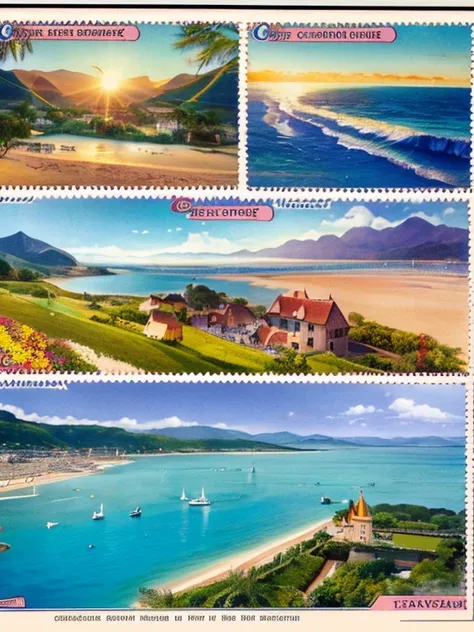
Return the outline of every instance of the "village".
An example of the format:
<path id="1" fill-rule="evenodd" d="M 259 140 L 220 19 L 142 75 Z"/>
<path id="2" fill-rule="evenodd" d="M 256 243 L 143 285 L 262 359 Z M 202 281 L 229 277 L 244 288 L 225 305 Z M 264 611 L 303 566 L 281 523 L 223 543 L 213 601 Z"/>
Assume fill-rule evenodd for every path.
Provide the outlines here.
<path id="1" fill-rule="evenodd" d="M 192 310 L 188 320 L 191 326 L 211 334 L 239 344 L 262 349 L 270 353 L 281 347 L 291 348 L 300 353 L 327 352 L 343 357 L 348 355 L 348 338 L 350 326 L 332 296 L 327 299 L 311 299 L 305 290 L 293 290 L 277 297 L 263 316 L 256 315 L 249 306 L 240 302 L 222 303 L 215 309 Z M 167 341 L 183 341 L 183 327 L 177 315 L 185 314 L 187 319 L 189 304 L 185 294 L 169 294 L 163 297 L 152 295 L 138 307 L 140 311 L 149 313 L 149 318 L 143 333 L 150 338 Z"/>

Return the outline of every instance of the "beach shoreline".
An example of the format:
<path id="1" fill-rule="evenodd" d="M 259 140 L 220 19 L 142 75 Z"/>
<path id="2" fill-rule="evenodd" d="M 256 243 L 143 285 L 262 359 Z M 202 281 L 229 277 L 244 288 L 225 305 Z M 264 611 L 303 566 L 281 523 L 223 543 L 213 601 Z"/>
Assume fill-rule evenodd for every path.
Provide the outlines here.
<path id="1" fill-rule="evenodd" d="M 346 317 L 352 312 L 358 312 L 368 320 L 374 320 L 383 325 L 402 330 L 431 335 L 443 344 L 461 348 L 463 355 L 467 356 L 468 346 L 469 316 L 467 307 L 469 295 L 469 281 L 467 276 L 454 275 L 386 273 L 326 273 L 292 272 L 283 274 L 271 273 L 244 274 L 239 276 L 239 280 L 245 281 L 254 286 L 259 286 L 278 291 L 286 291 L 305 288 L 311 298 L 323 299 L 332 296 Z M 235 275 L 224 274 L 213 277 L 222 280 L 235 281 Z"/>
<path id="2" fill-rule="evenodd" d="M 156 156 L 156 164 L 147 164 L 119 162 L 95 162 L 78 157 L 74 160 L 67 156 L 44 154 L 39 155 L 13 148 L 0 162 L 0 180 L 4 186 L 48 186 L 65 185 L 88 186 L 161 186 L 178 187 L 238 185 L 237 155 L 213 153 L 207 152 L 204 159 L 202 153 L 185 146 L 185 151 L 170 151 Z M 207 168 L 201 167 L 204 160 Z"/>
<path id="3" fill-rule="evenodd" d="M 0 486 L 0 494 L 4 493 L 47 484 L 61 482 L 66 480 L 78 478 L 91 475 L 103 473 L 104 470 L 112 467 L 131 464 L 133 460 L 123 460 L 119 461 L 111 460 L 101 460 L 99 461 L 93 461 L 96 466 L 96 470 L 77 472 L 61 472 L 47 473 L 35 476 L 33 476 L 33 481 L 27 482 L 24 480 L 5 486 Z"/>
<path id="4" fill-rule="evenodd" d="M 332 525 L 332 519 L 323 519 L 305 528 L 280 537 L 258 547 L 253 548 L 243 552 L 234 554 L 186 577 L 166 584 L 157 584 L 152 588 L 168 590 L 175 594 L 194 588 L 204 586 L 224 579 L 231 571 L 244 572 L 255 566 L 260 566 L 269 562 L 279 553 L 283 553 L 292 547 L 313 537 L 317 532 L 325 530 Z M 133 603 L 131 607 L 137 609 L 146 609 L 139 600 Z"/>

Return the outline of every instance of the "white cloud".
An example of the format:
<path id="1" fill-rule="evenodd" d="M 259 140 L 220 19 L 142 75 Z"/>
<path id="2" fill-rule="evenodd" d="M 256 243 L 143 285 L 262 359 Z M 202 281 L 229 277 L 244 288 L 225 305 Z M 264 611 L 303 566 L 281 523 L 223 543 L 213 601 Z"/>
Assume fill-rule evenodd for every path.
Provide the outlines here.
<path id="1" fill-rule="evenodd" d="M 404 222 L 407 218 L 418 217 L 423 219 L 434 225 L 438 225 L 444 222 L 439 216 L 433 215 L 429 215 L 422 211 L 416 212 L 401 220 L 391 221 L 381 216 L 377 216 L 365 206 L 359 205 L 353 207 L 346 212 L 344 216 L 332 221 L 325 219 L 321 222 L 321 227 L 325 227 L 325 233 L 330 234 L 341 235 L 350 229 L 356 227 L 370 227 L 376 230 L 381 230 L 390 227 L 394 227 Z"/>
<path id="2" fill-rule="evenodd" d="M 365 406 L 360 404 L 351 407 L 342 414 L 346 416 L 356 416 L 375 413 L 376 411 L 375 406 L 371 405 Z"/>
<path id="3" fill-rule="evenodd" d="M 148 230 L 144 230 L 140 233 L 143 235 L 149 234 L 149 231 Z"/>
<path id="4" fill-rule="evenodd" d="M 389 409 L 397 413 L 399 419 L 408 419 L 424 421 L 432 423 L 451 422 L 459 418 L 457 416 L 443 411 L 439 408 L 431 406 L 427 404 L 416 404 L 413 399 L 403 398 L 397 398 L 393 403 L 389 405 Z"/>
<path id="5" fill-rule="evenodd" d="M 178 232 L 182 231 L 182 227 L 177 227 L 176 230 Z"/>
<path id="6" fill-rule="evenodd" d="M 85 418 L 77 418 L 69 415 L 64 417 L 45 415 L 40 415 L 36 413 L 27 413 L 21 408 L 17 406 L 0 403 L 0 409 L 13 414 L 18 418 L 22 420 L 37 423 L 43 423 L 51 425 L 98 425 L 104 427 L 115 427 L 130 431 L 159 430 L 165 428 L 191 427 L 201 425 L 197 422 L 189 422 L 181 420 L 178 416 L 173 416 L 157 420 L 144 422 L 140 422 L 135 419 L 127 417 L 123 417 L 117 420 L 111 420 L 101 421 Z M 226 424 L 219 423 L 217 424 L 205 424 L 218 428 L 227 428 Z"/>
<path id="7" fill-rule="evenodd" d="M 135 229 L 131 231 L 132 233 L 137 234 L 139 233 L 139 231 Z"/>
<path id="8" fill-rule="evenodd" d="M 448 207 L 443 211 L 443 215 L 445 216 L 453 214 L 456 212 L 454 208 L 450 207 Z"/>
<path id="9" fill-rule="evenodd" d="M 364 422 L 359 425 L 362 427 L 367 427 L 368 425 L 368 424 Z"/>
<path id="10" fill-rule="evenodd" d="M 289 417 L 293 417 L 295 413 L 292 411 L 291 410 L 288 414 Z"/>
<path id="11" fill-rule="evenodd" d="M 314 229 L 311 229 L 300 235 L 297 239 L 302 240 L 318 240 L 322 235 L 323 234 Z"/>
<path id="12" fill-rule="evenodd" d="M 170 228 L 166 231 L 169 233 L 173 232 L 172 231 L 172 229 Z"/>
<path id="13" fill-rule="evenodd" d="M 226 238 L 217 238 L 210 236 L 208 232 L 203 232 L 201 233 L 188 233 L 187 239 L 181 245 L 167 248 L 162 252 L 173 254 L 197 254 L 202 253 L 225 254 L 229 254 L 237 250 L 236 245 Z"/>

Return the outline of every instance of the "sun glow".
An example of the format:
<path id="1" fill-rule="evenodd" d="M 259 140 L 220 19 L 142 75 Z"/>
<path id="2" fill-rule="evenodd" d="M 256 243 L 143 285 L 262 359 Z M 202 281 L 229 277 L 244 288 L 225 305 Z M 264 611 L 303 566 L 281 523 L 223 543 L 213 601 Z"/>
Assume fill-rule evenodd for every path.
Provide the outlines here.
<path id="1" fill-rule="evenodd" d="M 112 92 L 118 89 L 120 82 L 120 78 L 117 74 L 111 73 L 104 73 L 101 78 L 101 84 L 103 89 L 108 92 Z"/>

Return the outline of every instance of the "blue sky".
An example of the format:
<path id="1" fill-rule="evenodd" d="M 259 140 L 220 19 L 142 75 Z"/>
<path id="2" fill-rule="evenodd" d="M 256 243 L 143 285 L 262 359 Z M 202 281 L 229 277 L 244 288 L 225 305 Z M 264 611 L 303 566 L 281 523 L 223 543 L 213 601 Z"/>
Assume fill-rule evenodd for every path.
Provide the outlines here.
<path id="1" fill-rule="evenodd" d="M 30 204 L 0 204 L 0 238 L 21 231 L 71 253 L 82 263 L 137 264 L 178 261 L 181 254 L 195 255 L 198 260 L 203 253 L 228 254 L 243 249 L 255 250 L 279 245 L 290 239 L 317 239 L 324 234 L 341 235 L 354 226 L 370 226 L 378 230 L 395 225 L 412 216 L 419 216 L 433 223 L 465 228 L 469 225 L 466 202 L 399 202 L 395 203 L 375 202 L 334 202 L 329 209 L 278 209 L 272 222 L 196 221 L 170 211 L 170 200 L 120 199 L 81 199 L 59 200 L 42 199 Z"/>
<path id="2" fill-rule="evenodd" d="M 118 73 L 124 78 L 147 75 L 153 80 L 172 78 L 180 73 L 196 73 L 199 65 L 193 62 L 198 50 L 176 51 L 173 46 L 180 32 L 180 27 L 167 25 L 138 25 L 140 35 L 139 40 L 132 42 L 121 41 L 109 42 L 64 41 L 33 41 L 33 54 L 27 54 L 22 62 L 11 59 L 0 67 L 5 70 L 17 69 L 49 71 L 63 69 L 92 75 L 96 74 L 92 66 L 98 66 L 106 73 Z M 211 70 L 217 66 L 210 65 L 200 72 Z"/>
<path id="3" fill-rule="evenodd" d="M 354 43 L 288 43 L 258 42 L 249 37 L 249 71 L 269 69 L 290 72 L 303 72 L 307 71 L 352 73 L 357 72 L 405 75 L 440 76 L 455 78 L 470 78 L 470 26 L 396 26 L 397 38 L 392 44 Z"/>
<path id="4" fill-rule="evenodd" d="M 284 430 L 306 435 L 316 433 L 334 436 L 464 436 L 465 410 L 464 387 L 457 385 L 430 385 L 304 384 L 195 384 L 161 383 L 150 384 L 96 383 L 90 384 L 69 384 L 68 390 L 32 389 L 0 391 L 0 409 L 7 410 L 26 420 L 47 423 L 95 423 L 135 430 L 203 424 L 244 430 L 251 433 L 280 431 Z"/>

